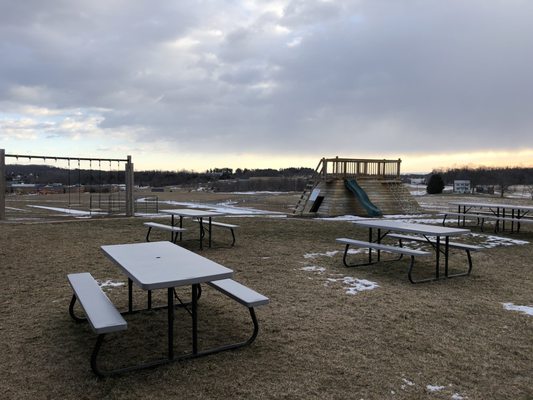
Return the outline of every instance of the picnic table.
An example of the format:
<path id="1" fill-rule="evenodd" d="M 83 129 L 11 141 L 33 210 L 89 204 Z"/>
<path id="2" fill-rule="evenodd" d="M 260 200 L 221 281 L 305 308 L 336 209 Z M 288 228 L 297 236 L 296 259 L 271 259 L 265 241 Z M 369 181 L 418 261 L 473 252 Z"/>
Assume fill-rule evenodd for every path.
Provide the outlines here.
<path id="1" fill-rule="evenodd" d="M 258 325 L 254 307 L 269 303 L 268 298 L 231 279 L 233 275 L 232 270 L 170 242 L 164 241 L 100 246 L 103 253 L 128 277 L 128 311 L 120 313 L 114 306 L 89 273 L 68 274 L 68 278 L 74 292 L 69 309 L 70 315 L 77 321 L 87 320 L 98 337 L 91 359 L 91 367 L 97 375 L 102 376 L 151 367 L 183 359 L 194 358 L 245 346 L 253 342 L 258 334 Z M 153 289 L 167 289 L 167 305 L 159 308 L 167 308 L 167 357 L 133 366 L 106 371 L 101 370 L 97 363 L 97 357 L 106 334 L 127 329 L 127 324 L 122 315 L 146 310 L 133 310 L 132 284 L 150 293 Z M 200 283 L 205 283 L 240 303 L 248 308 L 254 327 L 251 337 L 247 340 L 199 351 L 198 346 L 198 308 L 197 304 L 201 289 Z M 176 306 L 184 306 L 190 314 L 192 322 L 192 352 L 175 357 L 174 352 L 174 312 Z M 181 286 L 191 286 L 191 302 L 174 305 L 175 288 Z M 74 305 L 78 300 L 85 312 L 85 319 L 74 315 Z M 152 309 L 150 300 L 148 310 Z"/>
<path id="2" fill-rule="evenodd" d="M 211 247 L 212 243 L 212 235 L 211 235 L 213 223 L 212 221 L 212 217 L 223 216 L 226 214 L 220 212 L 200 210 L 196 209 L 171 209 L 167 210 L 161 210 L 162 213 L 166 213 L 171 215 L 171 224 L 173 227 L 176 226 L 175 221 L 175 216 L 179 216 L 179 228 L 183 228 L 183 218 L 189 218 L 198 219 L 200 226 L 200 235 L 199 239 L 200 245 L 200 249 L 203 249 L 203 239 L 205 235 L 203 221 L 204 217 L 208 219 L 208 246 Z M 180 235 L 181 238 L 181 232 Z"/>
<path id="3" fill-rule="evenodd" d="M 533 212 L 533 206 L 500 203 L 467 202 L 463 201 L 453 201 L 448 204 L 452 206 L 457 206 L 457 213 L 445 213 L 443 225 L 447 215 L 458 216 L 458 226 L 462 218 L 462 225 L 465 226 L 465 219 L 470 216 L 481 220 L 481 227 L 483 230 L 483 224 L 486 219 L 495 221 L 495 231 L 498 232 L 501 220 L 502 224 L 502 230 L 505 230 L 505 222 L 511 222 L 511 232 L 513 232 L 516 223 L 518 233 L 521 223 L 528 222 L 533 222 L 532 218 L 524 218 L 531 212 Z"/>
<path id="4" fill-rule="evenodd" d="M 369 220 L 354 221 L 355 225 L 368 228 L 369 232 L 368 236 L 371 243 L 380 243 L 388 235 L 392 236 L 390 232 L 407 233 L 416 235 L 432 246 L 435 252 L 435 276 L 434 280 L 440 279 L 440 261 L 441 253 L 444 257 L 444 274 L 446 278 L 457 276 L 461 276 L 469 274 L 471 269 L 471 261 L 469 257 L 469 268 L 467 272 L 463 274 L 449 275 L 448 269 L 449 261 L 450 237 L 464 235 L 470 233 L 470 230 L 461 228 L 452 228 L 426 224 L 412 223 L 403 221 L 386 219 L 373 219 Z M 369 250 L 369 262 L 371 262 L 372 252 Z M 374 239 L 374 229 L 378 231 Z M 378 248 L 378 260 L 379 262 L 380 253 Z"/>

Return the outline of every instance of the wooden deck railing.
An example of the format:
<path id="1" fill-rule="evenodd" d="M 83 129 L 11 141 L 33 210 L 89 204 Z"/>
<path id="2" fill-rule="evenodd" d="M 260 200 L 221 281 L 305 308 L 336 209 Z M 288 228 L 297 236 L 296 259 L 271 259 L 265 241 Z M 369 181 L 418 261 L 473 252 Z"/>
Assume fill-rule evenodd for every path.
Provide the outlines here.
<path id="1" fill-rule="evenodd" d="M 400 179 L 400 169 L 401 159 L 396 160 L 358 159 L 349 159 L 336 157 L 330 159 L 322 158 L 316 170 L 323 179 L 331 178 L 370 177 L 374 177 L 396 179 Z"/>

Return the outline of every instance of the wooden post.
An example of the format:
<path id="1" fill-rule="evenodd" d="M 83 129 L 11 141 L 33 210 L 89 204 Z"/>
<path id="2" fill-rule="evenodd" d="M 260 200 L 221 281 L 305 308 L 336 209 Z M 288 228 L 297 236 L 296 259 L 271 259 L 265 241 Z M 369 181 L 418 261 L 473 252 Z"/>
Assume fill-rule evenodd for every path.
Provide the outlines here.
<path id="1" fill-rule="evenodd" d="M 0 148 L 0 220 L 5 220 L 6 216 L 5 215 L 5 201 L 6 183 L 6 179 L 5 156 L 5 150 Z"/>
<path id="2" fill-rule="evenodd" d="M 396 174 L 397 172 L 397 177 L 399 180 L 400 176 L 400 171 L 401 159 L 399 158 L 397 162 L 397 169 Z"/>
<path id="3" fill-rule="evenodd" d="M 127 162 L 125 168 L 125 173 L 126 195 L 126 216 L 130 217 L 134 215 L 134 198 L 133 194 L 134 180 L 134 167 L 131 161 L 131 157 L 129 154 L 127 157 Z"/>

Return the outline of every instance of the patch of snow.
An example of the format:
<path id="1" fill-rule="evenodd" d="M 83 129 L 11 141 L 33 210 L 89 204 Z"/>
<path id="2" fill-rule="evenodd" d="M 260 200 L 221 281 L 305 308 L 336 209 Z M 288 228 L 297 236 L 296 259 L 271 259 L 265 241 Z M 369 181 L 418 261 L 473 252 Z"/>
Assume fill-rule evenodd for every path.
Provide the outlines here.
<path id="1" fill-rule="evenodd" d="M 500 246 L 504 246 L 525 245 L 530 243 L 523 240 L 513 239 L 492 235 L 488 235 L 473 233 L 469 234 L 475 238 L 479 238 L 484 241 L 478 245 L 487 248 L 492 248 Z"/>
<path id="2" fill-rule="evenodd" d="M 237 201 L 227 200 L 227 201 L 215 204 L 218 206 L 224 206 L 238 204 L 238 202 Z"/>
<path id="3" fill-rule="evenodd" d="M 402 379 L 405 384 L 409 386 L 414 386 L 415 384 L 414 382 L 410 381 L 407 379 L 404 378 Z"/>
<path id="4" fill-rule="evenodd" d="M 341 278 L 336 279 L 332 278 L 327 278 L 326 285 L 327 287 L 331 283 L 342 282 L 346 291 L 346 294 L 354 295 L 360 292 L 365 291 L 372 290 L 380 286 L 377 283 L 363 279 L 359 279 L 352 277 L 345 276 Z"/>
<path id="5" fill-rule="evenodd" d="M 310 253 L 304 254 L 304 258 L 309 259 L 313 259 L 322 256 L 332 257 L 338 253 L 340 252 L 338 251 L 328 251 L 330 252 L 322 253 Z"/>
<path id="6" fill-rule="evenodd" d="M 5 209 L 8 210 L 17 211 L 24 212 L 28 212 L 28 210 L 26 210 L 18 208 L 12 207 L 7 207 L 6 205 Z"/>
<path id="7" fill-rule="evenodd" d="M 429 385 L 427 385 L 426 388 L 429 392 L 437 392 L 442 390 L 445 389 L 445 386 Z"/>
<path id="8" fill-rule="evenodd" d="M 380 286 L 377 283 L 363 279 L 359 279 L 350 277 L 343 277 L 343 284 L 348 285 L 345 288 L 347 294 L 354 295 L 362 291 L 366 291 L 375 289 Z"/>
<path id="9" fill-rule="evenodd" d="M 112 288 L 117 287 L 123 286 L 126 284 L 123 282 L 115 282 L 111 280 L 106 280 L 108 281 L 99 281 L 99 285 L 101 288 L 110 287 Z"/>
<path id="10" fill-rule="evenodd" d="M 248 208 L 233 206 L 225 203 L 219 204 L 213 204 L 188 202 L 166 201 L 160 201 L 159 204 L 175 205 L 180 206 L 184 206 L 188 208 L 199 209 L 205 209 L 226 214 L 243 216 L 256 215 L 274 215 L 285 216 L 285 214 L 278 212 L 266 211 L 252 208 Z"/>
<path id="11" fill-rule="evenodd" d="M 464 400 L 464 397 L 458 393 L 454 393 L 451 398 L 453 400 Z"/>
<path id="12" fill-rule="evenodd" d="M 318 266 L 310 265 L 311 266 L 307 266 L 300 268 L 300 269 L 304 271 L 317 272 L 321 274 L 325 272 L 326 270 L 326 268 Z"/>
<path id="13" fill-rule="evenodd" d="M 351 215 L 346 215 L 342 216 L 332 217 L 328 217 L 314 218 L 318 220 L 331 221 L 348 221 L 348 222 L 352 221 L 365 220 L 369 219 L 369 218 Z"/>
<path id="14" fill-rule="evenodd" d="M 516 311 L 524 313 L 528 315 L 533 316 L 533 307 L 531 306 L 521 306 L 515 305 L 512 303 L 502 303 L 504 309 L 512 311 Z"/>
<path id="15" fill-rule="evenodd" d="M 38 208 L 43 209 L 45 209 L 62 213 L 70 214 L 80 216 L 86 217 L 90 217 L 92 215 L 102 215 L 106 213 L 98 212 L 77 210 L 65 208 L 51 207 L 35 205 L 29 205 L 28 207 Z"/>
<path id="16" fill-rule="evenodd" d="M 254 195 L 261 194 L 278 195 L 283 194 L 288 192 L 267 191 L 248 191 L 246 192 L 231 192 L 231 194 L 242 195 Z"/>

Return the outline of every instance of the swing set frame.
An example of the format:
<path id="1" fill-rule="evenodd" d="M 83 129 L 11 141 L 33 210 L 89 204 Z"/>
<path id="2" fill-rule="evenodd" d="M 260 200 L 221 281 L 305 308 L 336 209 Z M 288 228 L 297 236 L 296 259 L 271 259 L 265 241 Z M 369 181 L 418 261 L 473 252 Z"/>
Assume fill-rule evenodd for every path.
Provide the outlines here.
<path id="1" fill-rule="evenodd" d="M 70 166 L 70 161 L 77 161 L 79 166 L 81 161 L 88 161 L 92 166 L 92 162 L 98 162 L 99 166 L 103 162 L 107 162 L 111 163 L 115 162 L 119 163 L 124 162 L 125 166 L 126 205 L 126 216 L 130 217 L 134 215 L 134 199 L 133 195 L 134 177 L 134 166 L 132 162 L 132 158 L 129 154 L 126 159 L 113 159 L 94 157 L 95 158 L 79 157 L 47 156 L 33 155 L 6 154 L 5 149 L 0 149 L 0 220 L 6 220 L 5 205 L 6 181 L 6 166 L 5 159 L 9 157 L 18 159 L 21 158 L 29 159 L 30 162 L 33 159 L 52 160 L 56 161 L 61 160 L 67 160 Z"/>

